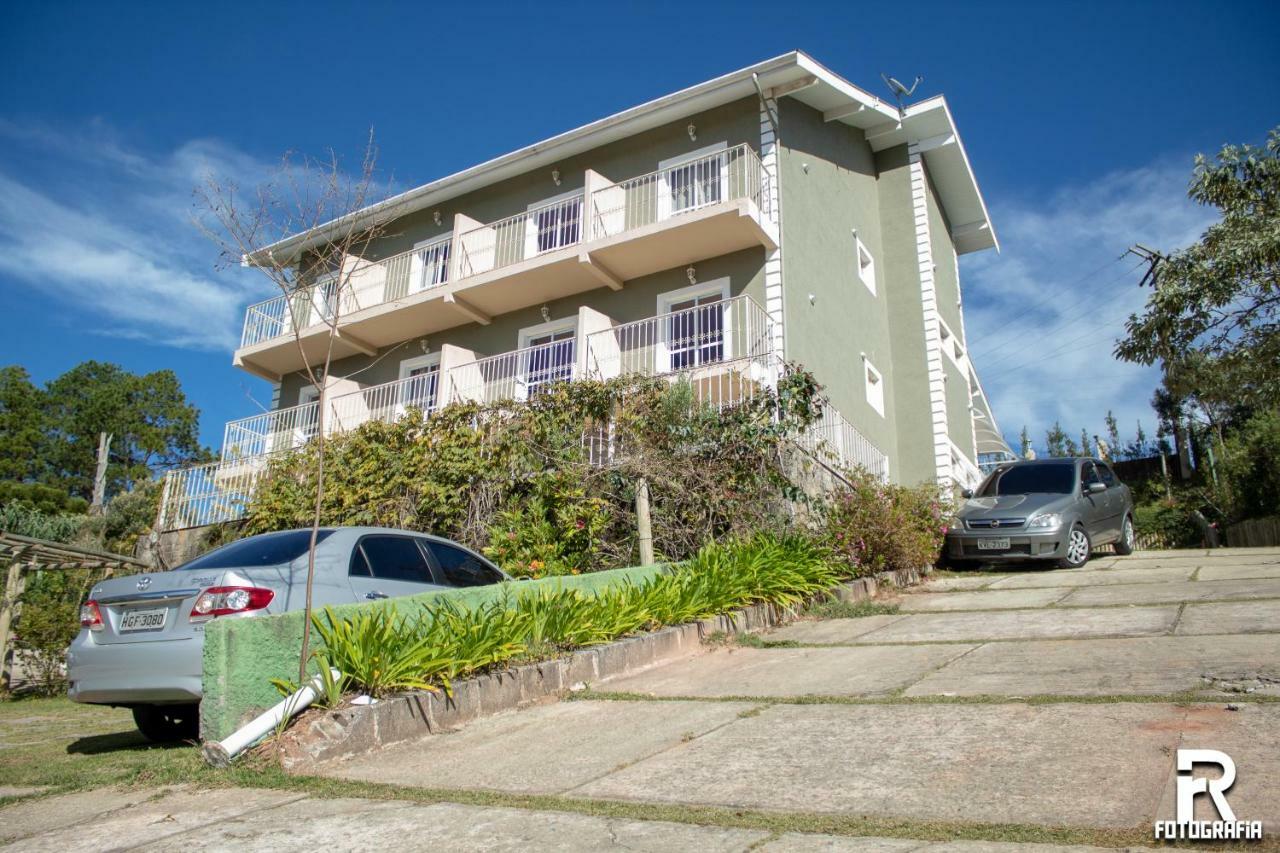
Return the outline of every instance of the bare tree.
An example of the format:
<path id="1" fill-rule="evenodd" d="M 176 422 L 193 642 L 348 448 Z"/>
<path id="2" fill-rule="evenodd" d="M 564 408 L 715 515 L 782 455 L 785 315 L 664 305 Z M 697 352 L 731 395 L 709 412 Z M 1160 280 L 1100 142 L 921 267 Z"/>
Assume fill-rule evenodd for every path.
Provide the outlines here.
<path id="1" fill-rule="evenodd" d="M 375 179 L 376 151 L 371 130 L 358 172 L 345 172 L 335 151 L 322 159 L 286 154 L 274 176 L 248 192 L 214 174 L 195 190 L 197 226 L 219 247 L 222 266 L 240 265 L 259 270 L 280 293 L 283 305 L 281 334 L 291 334 L 303 366 L 300 372 L 318 392 L 313 448 L 316 468 L 316 488 L 307 566 L 303 638 L 299 666 L 299 684 L 306 680 L 311 624 L 315 555 L 325 489 L 326 410 L 334 350 L 344 309 L 353 304 L 353 281 L 363 272 L 370 245 L 387 234 L 387 226 L 397 214 L 395 205 L 377 204 L 385 190 Z M 328 331 L 320 360 L 305 345 L 303 332 L 316 325 L 316 314 Z"/>

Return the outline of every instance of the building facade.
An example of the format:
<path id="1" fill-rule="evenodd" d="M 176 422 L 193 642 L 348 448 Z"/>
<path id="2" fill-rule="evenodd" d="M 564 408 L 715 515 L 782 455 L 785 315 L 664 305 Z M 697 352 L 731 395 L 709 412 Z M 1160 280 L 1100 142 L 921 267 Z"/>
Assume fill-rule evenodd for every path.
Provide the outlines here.
<path id="1" fill-rule="evenodd" d="M 220 462 L 169 473 L 160 526 L 171 529 L 235 518 L 269 456 L 299 445 L 315 434 L 319 391 L 304 379 L 304 360 L 320 363 L 336 325 L 335 358 L 325 393 L 326 432 L 465 400 L 524 399 L 548 382 L 639 373 L 686 377 L 705 401 L 725 406 L 774 381 L 784 360 L 806 365 L 826 388 L 832 409 L 808 439 L 896 481 L 975 485 L 981 459 L 1007 452 L 968 355 L 957 262 L 959 254 L 997 248 L 995 235 L 946 102 L 939 96 L 899 109 L 859 89 L 797 51 L 686 89 L 402 194 L 360 214 L 389 224 L 361 258 L 347 258 L 333 279 L 249 307 L 235 364 L 275 385 L 272 411 L 227 424 Z M 302 258 L 324 238 L 322 229 L 271 246 L 273 257 Z"/>

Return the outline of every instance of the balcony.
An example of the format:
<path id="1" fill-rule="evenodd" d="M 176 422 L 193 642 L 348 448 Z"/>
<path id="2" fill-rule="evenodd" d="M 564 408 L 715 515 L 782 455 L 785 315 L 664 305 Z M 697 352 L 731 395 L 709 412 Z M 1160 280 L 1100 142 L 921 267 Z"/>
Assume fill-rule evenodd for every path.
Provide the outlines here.
<path id="1" fill-rule="evenodd" d="M 688 383 L 698 402 L 723 409 L 747 400 L 775 384 L 780 360 L 773 349 L 772 319 L 746 295 L 674 311 L 634 322 L 615 325 L 594 311 L 595 323 L 580 322 L 573 336 L 492 356 L 454 362 L 442 357 L 441 364 L 417 375 L 387 383 L 335 393 L 326 398 L 325 433 L 332 436 L 372 421 L 394 422 L 413 408 L 428 414 L 451 402 L 474 401 L 488 404 L 529 399 L 550 384 L 582 378 L 603 379 L 644 374 Z M 242 517 L 256 481 L 273 457 L 303 445 L 318 433 L 320 404 L 314 401 L 227 423 L 221 461 L 169 472 L 165 480 L 160 527 L 167 530 L 227 521 Z M 847 464 L 859 464 L 886 476 L 886 458 L 837 413 L 830 411 L 799 443 L 808 449 L 825 448 L 826 453 Z M 608 464 L 612 453 L 600 437 L 584 434 L 584 443 L 594 464 Z"/>
<path id="2" fill-rule="evenodd" d="M 605 286 L 620 290 L 627 280 L 755 246 L 773 249 L 777 244 L 769 215 L 773 201 L 769 181 L 754 150 L 744 144 L 616 183 L 588 170 L 583 190 L 487 225 L 458 215 L 452 236 L 383 260 L 349 259 L 337 279 L 248 307 L 236 364 L 271 379 L 323 359 L 330 324 L 336 320 L 335 358 L 369 353 L 407 339 L 474 322 L 487 324 L 494 316 Z"/>

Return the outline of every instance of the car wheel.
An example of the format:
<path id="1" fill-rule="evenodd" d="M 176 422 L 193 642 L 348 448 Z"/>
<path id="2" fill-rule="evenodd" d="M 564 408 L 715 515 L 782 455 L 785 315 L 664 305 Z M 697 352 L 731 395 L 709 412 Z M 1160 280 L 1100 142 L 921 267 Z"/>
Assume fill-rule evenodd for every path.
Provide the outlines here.
<path id="1" fill-rule="evenodd" d="M 1080 568 L 1088 561 L 1091 551 L 1091 541 L 1083 527 L 1077 525 L 1072 528 L 1066 543 L 1066 557 L 1060 561 L 1060 568 Z"/>
<path id="2" fill-rule="evenodd" d="M 1132 554 L 1135 549 L 1135 545 L 1136 537 L 1132 519 L 1126 515 L 1123 522 L 1120 537 L 1114 544 L 1115 553 L 1122 556 Z"/>
<path id="3" fill-rule="evenodd" d="M 132 712 L 136 726 L 146 739 L 158 743 L 198 739 L 199 715 L 199 704 L 189 705 L 146 705 L 133 707 Z"/>

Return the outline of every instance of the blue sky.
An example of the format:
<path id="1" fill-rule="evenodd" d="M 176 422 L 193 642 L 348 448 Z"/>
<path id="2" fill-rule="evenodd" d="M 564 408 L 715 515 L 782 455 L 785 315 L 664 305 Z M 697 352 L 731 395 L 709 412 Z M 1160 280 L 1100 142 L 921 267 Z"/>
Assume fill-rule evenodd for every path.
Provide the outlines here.
<path id="1" fill-rule="evenodd" d="M 216 252 L 190 225 L 191 190 L 208 168 L 251 183 L 290 149 L 314 153 L 334 147 L 355 165 L 368 128 L 376 129 L 381 165 L 400 186 L 416 185 L 663 94 L 798 47 L 859 86 L 884 96 L 879 74 L 926 77 L 917 95 L 947 94 L 1005 250 L 965 258 L 962 264 L 970 348 L 1007 436 L 1029 423 L 1038 440 L 1056 417 L 1075 435 L 1083 425 L 1099 433 L 1104 412 L 1114 408 L 1128 432 L 1147 409 L 1154 371 L 1115 364 L 1108 355 L 1124 315 L 1142 304 L 1131 262 L 1115 260 L 1132 241 L 1169 249 L 1195 238 L 1208 219 L 1184 200 L 1192 155 L 1232 142 L 1259 142 L 1280 119 L 1280 7 L 1273 3 L 774 3 L 585 4 L 45 3 L 9 7 L 0 45 L 0 364 L 20 363 L 41 383 L 88 358 L 115 361 L 135 371 L 172 367 L 201 411 L 203 441 L 216 447 L 225 421 L 254 413 L 271 398 L 266 384 L 230 367 L 245 304 L 272 295 L 268 283 L 243 270 L 216 270 Z"/>

